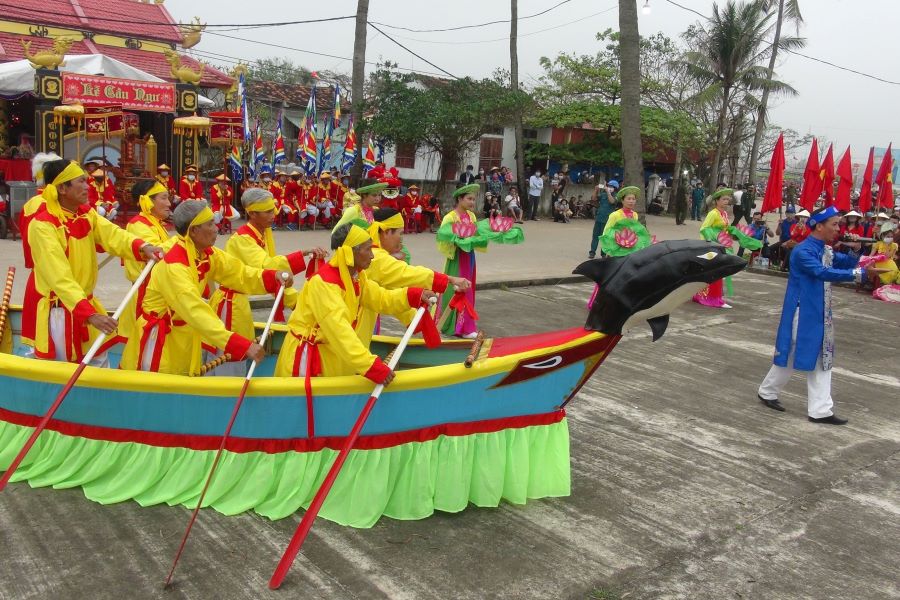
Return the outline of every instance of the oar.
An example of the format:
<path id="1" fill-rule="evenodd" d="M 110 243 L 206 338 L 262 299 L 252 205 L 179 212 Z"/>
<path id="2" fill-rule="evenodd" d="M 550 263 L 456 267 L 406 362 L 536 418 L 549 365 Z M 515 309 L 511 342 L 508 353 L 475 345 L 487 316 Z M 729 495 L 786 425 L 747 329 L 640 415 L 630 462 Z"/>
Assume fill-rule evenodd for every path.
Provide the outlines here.
<path id="1" fill-rule="evenodd" d="M 226 444 L 246 394 L 250 382 L 257 364 L 254 360 L 250 366 L 246 375 L 241 389 L 233 408 L 230 419 L 227 425 L 205 483 L 182 539 L 171 568 L 163 587 L 168 587 L 171 581 L 178 563 L 183 552 L 188 538 L 202 506 L 206 494 L 211 483 Z M 282 285 L 278 291 L 267 321 L 258 343 L 264 346 L 272 323 L 284 293 L 285 288 L 283 280 Z"/>
<path id="2" fill-rule="evenodd" d="M 49 422 L 85 368 L 91 361 L 99 350 L 108 335 L 101 331 L 94 342 L 54 401 L 8 468 L 0 481 L 0 491 L 2 491 L 20 464 Z M 150 259 L 114 313 L 112 318 L 118 320 L 150 272 L 156 260 Z"/>
<path id="3" fill-rule="evenodd" d="M 13 284 L 16 270 L 14 266 L 9 266 L 2 297 L 0 301 L 0 341 L 2 341 L 4 334 L 6 321 L 10 304 Z"/>
<path id="4" fill-rule="evenodd" d="M 356 441 L 367 419 L 384 388 L 384 384 L 377 384 L 361 412 L 322 484 L 300 522 L 294 534 L 269 582 L 269 589 L 278 589 L 300 550 L 318 513 Z M 387 366 L 393 371 L 396 367 L 402 354 L 424 314 L 426 307 L 419 307 L 413 319 L 400 342 L 397 346 L 395 352 Z M 436 298 L 432 298 L 431 303 L 436 302 Z"/>

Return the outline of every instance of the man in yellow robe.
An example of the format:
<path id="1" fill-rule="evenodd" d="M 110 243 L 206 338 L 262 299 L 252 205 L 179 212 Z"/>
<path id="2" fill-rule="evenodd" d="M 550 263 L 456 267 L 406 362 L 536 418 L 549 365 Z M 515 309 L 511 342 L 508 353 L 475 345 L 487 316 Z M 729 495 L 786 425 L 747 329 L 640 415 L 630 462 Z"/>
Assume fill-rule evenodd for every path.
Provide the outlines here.
<path id="1" fill-rule="evenodd" d="M 66 160 L 55 160 L 44 164 L 44 180 L 47 184 L 42 194 L 44 204 L 33 216 L 28 227 L 28 239 L 35 263 L 27 284 L 22 319 L 22 338 L 24 343 L 32 347 L 36 358 L 75 362 L 80 361 L 100 331 L 108 335 L 115 331 L 117 324 L 93 295 L 98 273 L 97 252 L 98 247 L 113 255 L 145 260 L 161 253 L 161 249 L 129 233 L 99 216 L 88 204 L 86 173 L 77 163 Z M 94 361 L 99 365 L 106 364 L 102 347 Z"/>
<path id="2" fill-rule="evenodd" d="M 373 259 L 366 273 L 368 279 L 389 290 L 404 287 L 419 287 L 431 290 L 439 294 L 443 293 L 451 283 L 458 291 L 464 291 L 470 288 L 470 281 L 461 277 L 449 276 L 422 266 L 411 265 L 395 256 L 402 253 L 402 234 L 404 227 L 404 218 L 397 209 L 386 208 L 376 210 L 373 215 L 374 220 L 368 229 L 373 245 Z M 360 338 L 368 348 L 378 314 L 370 310 L 363 310 L 356 328 Z M 398 317 L 404 324 L 411 321 L 414 310 Z"/>
<path id="3" fill-rule="evenodd" d="M 372 241 L 367 231 L 353 223 L 336 228 L 332 235 L 331 245 L 336 254 L 303 286 L 298 303 L 288 322 L 289 331 L 284 341 L 275 370 L 275 376 L 330 376 L 360 374 L 374 382 L 388 384 L 393 378 L 393 373 L 379 357 L 371 353 L 355 329 L 363 311 L 367 309 L 376 313 L 403 314 L 411 308 L 416 308 L 434 296 L 433 292 L 414 287 L 386 290 L 367 278 L 366 271 L 373 260 Z"/>
<path id="4" fill-rule="evenodd" d="M 279 282 L 279 273 L 274 270 L 263 270 L 245 265 L 235 258 L 214 246 L 218 234 L 213 213 L 205 202 L 183 202 L 174 210 L 173 221 L 178 235 L 175 243 L 151 274 L 134 332 L 128 341 L 121 362 L 122 368 L 185 375 L 199 373 L 202 357 L 201 342 L 223 349 L 235 360 L 253 359 L 259 362 L 264 358 L 264 349 L 250 339 L 227 330 L 201 295 L 209 282 L 214 281 L 241 292 L 259 294 L 276 292 Z M 285 285 L 292 285 L 292 276 L 284 272 Z"/>
<path id="5" fill-rule="evenodd" d="M 275 218 L 275 199 L 269 191 L 252 187 L 242 194 L 241 201 L 247 213 L 248 223 L 237 230 L 226 243 L 225 251 L 247 265 L 260 269 L 274 269 L 288 271 L 296 275 L 308 268 L 304 256 L 309 255 L 315 260 L 324 259 L 326 250 L 317 247 L 305 250 L 299 250 L 286 255 L 277 255 L 271 228 Z M 220 286 L 213 294 L 210 300 L 210 306 L 222 320 L 227 329 L 250 339 L 256 337 L 249 299 L 247 295 L 225 286 Z M 293 288 L 286 288 L 283 298 L 283 306 L 294 310 L 299 293 Z M 275 321 L 284 322 L 283 312 L 279 308 Z"/>

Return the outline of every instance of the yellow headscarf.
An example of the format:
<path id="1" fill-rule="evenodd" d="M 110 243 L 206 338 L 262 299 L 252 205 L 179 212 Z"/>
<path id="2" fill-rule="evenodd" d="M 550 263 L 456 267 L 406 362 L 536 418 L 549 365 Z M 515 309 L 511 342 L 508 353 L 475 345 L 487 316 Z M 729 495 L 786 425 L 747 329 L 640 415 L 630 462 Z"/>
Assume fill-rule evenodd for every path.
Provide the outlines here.
<path id="1" fill-rule="evenodd" d="M 380 239 L 379 235 L 381 231 L 392 229 L 403 229 L 405 225 L 402 215 L 398 212 L 389 218 L 383 221 L 374 221 L 368 228 L 368 232 L 372 240 L 375 247 L 380 247 Z"/>
<path id="2" fill-rule="evenodd" d="M 268 198 L 254 203 L 249 206 L 245 206 L 246 212 L 267 212 L 276 209 L 274 197 L 270 195 Z M 271 257 L 275 257 L 275 243 L 271 227 L 267 227 L 262 234 L 268 255 Z M 253 226 L 249 224 L 255 230 Z"/>
<path id="3" fill-rule="evenodd" d="M 196 271 L 196 267 L 197 249 L 189 234 L 192 227 L 205 223 L 215 218 L 214 214 L 208 205 L 197 214 L 191 222 L 185 235 L 178 234 L 177 237 L 183 244 L 187 250 L 189 265 L 192 270 Z"/>
<path id="4" fill-rule="evenodd" d="M 152 197 L 160 193 L 168 192 L 168 189 L 157 181 L 145 194 L 139 197 L 139 205 L 141 213 L 150 223 L 160 243 L 168 239 L 169 235 L 156 216 L 152 214 L 153 202 Z"/>
<path id="5" fill-rule="evenodd" d="M 367 231 L 356 225 L 352 225 L 345 240 L 341 246 L 335 250 L 333 255 L 329 262 L 331 266 L 338 268 L 344 289 L 343 293 L 345 302 L 350 310 L 351 321 L 356 318 L 359 307 L 359 298 L 355 291 L 349 269 L 354 266 L 353 248 L 371 239 Z M 364 272 L 359 272 L 360 291 L 366 280 Z"/>
<path id="6" fill-rule="evenodd" d="M 64 170 L 51 182 L 46 185 L 41 195 L 44 199 L 48 211 L 58 218 L 62 218 L 62 210 L 59 204 L 58 186 L 83 176 L 87 176 L 85 172 L 79 164 L 71 160 Z"/>

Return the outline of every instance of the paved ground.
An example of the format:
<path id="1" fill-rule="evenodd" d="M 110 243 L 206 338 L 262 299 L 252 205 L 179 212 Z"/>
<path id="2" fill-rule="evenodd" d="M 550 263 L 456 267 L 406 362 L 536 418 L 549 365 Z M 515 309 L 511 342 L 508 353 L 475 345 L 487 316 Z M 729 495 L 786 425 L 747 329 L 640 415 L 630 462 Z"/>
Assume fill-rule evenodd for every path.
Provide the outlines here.
<path id="1" fill-rule="evenodd" d="M 131 502 L 105 507 L 87 501 L 79 490 L 34 489 L 15 483 L 0 496 L 0 597 L 13 599 L 76 598 L 320 598 L 325 599 L 642 598 L 818 600 L 900 598 L 896 569 L 900 552 L 900 435 L 896 357 L 900 309 L 841 288 L 835 291 L 838 353 L 833 385 L 839 413 L 851 419 L 846 427 L 813 425 L 805 418 L 805 385 L 795 379 L 782 398 L 789 412 L 778 414 L 759 405 L 754 390 L 768 368 L 784 280 L 745 272 L 736 277 L 735 310 L 725 311 L 690 305 L 678 310 L 664 339 L 652 344 L 649 329 L 630 332 L 570 406 L 573 487 L 571 497 L 446 514 L 411 523 L 384 519 L 370 530 L 347 529 L 325 521 L 318 522 L 282 591 L 271 593 L 264 586 L 298 518 L 272 522 L 250 515 L 227 518 L 206 510 L 200 517 L 181 565 L 176 589 L 164 593 L 160 588 L 189 514 L 184 508 L 140 508 Z M 478 306 L 485 328 L 493 335 L 523 334 L 581 324 L 590 285 L 570 284 L 482 292 Z M 567 272 L 583 251 L 579 247 L 530 260 Z"/>

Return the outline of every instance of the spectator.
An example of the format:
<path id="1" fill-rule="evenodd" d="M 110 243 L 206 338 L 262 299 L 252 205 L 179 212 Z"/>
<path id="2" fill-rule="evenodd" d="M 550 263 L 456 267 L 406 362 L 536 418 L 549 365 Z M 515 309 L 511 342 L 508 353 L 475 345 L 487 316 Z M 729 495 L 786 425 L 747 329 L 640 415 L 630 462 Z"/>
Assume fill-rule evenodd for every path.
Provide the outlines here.
<path id="1" fill-rule="evenodd" d="M 756 209 L 755 203 L 756 205 L 757 186 L 748 184 L 745 188 L 742 198 L 742 207 L 745 219 L 748 225 L 752 225 L 752 216 Z"/>
<path id="2" fill-rule="evenodd" d="M 732 226 L 736 226 L 740 221 L 744 215 L 742 204 L 742 199 L 744 195 L 743 185 L 738 183 L 737 189 L 734 189 L 732 209 L 733 215 Z"/>
<path id="3" fill-rule="evenodd" d="M 481 182 L 485 182 L 487 180 L 487 176 L 485 171 L 483 167 L 480 167 L 479 170 L 477 177 L 477 180 Z"/>
<path id="4" fill-rule="evenodd" d="M 491 173 L 490 179 L 486 185 L 486 189 L 491 193 L 498 199 L 502 197 L 502 180 L 501 182 L 499 171 L 494 168 Z"/>
<path id="5" fill-rule="evenodd" d="M 529 179 L 529 187 L 528 200 L 525 209 L 525 217 L 533 221 L 538 221 L 537 213 L 544 184 L 540 169 L 536 169 L 534 173 Z"/>
<path id="6" fill-rule="evenodd" d="M 587 209 L 588 208 L 583 199 L 583 195 L 579 194 L 577 198 L 574 196 L 570 197 L 570 204 L 574 207 L 573 211 L 575 217 L 589 217 Z"/>
<path id="7" fill-rule="evenodd" d="M 461 185 L 468 185 L 475 182 L 476 178 L 473 172 L 474 168 L 472 165 L 467 165 L 465 172 L 459 176 L 458 180 Z"/>
<path id="8" fill-rule="evenodd" d="M 559 199 L 554 205 L 554 222 L 560 222 L 569 223 L 572 214 L 568 202 L 565 197 L 560 195 Z"/>
<path id="9" fill-rule="evenodd" d="M 612 180 L 607 184 L 603 182 L 596 186 L 592 195 L 592 202 L 595 206 L 595 221 L 592 233 L 591 243 L 589 253 L 589 258 L 595 258 L 600 236 L 605 228 L 609 217 L 616 208 L 615 192 L 619 189 L 619 184 L 616 180 Z"/>
<path id="10" fill-rule="evenodd" d="M 788 184 L 787 189 L 785 193 L 785 197 L 788 209 L 789 207 L 792 213 L 796 212 L 796 202 L 798 198 L 799 194 L 798 190 L 795 184 L 792 182 Z"/>
<path id="11" fill-rule="evenodd" d="M 779 265 L 782 271 L 787 271 L 787 261 L 791 237 L 791 230 L 798 222 L 795 213 L 795 209 L 789 205 L 786 210 L 786 214 L 784 218 L 777 223 L 775 234 L 779 236 L 779 241 L 770 248 L 770 257 L 773 266 Z M 784 246 L 788 243 L 788 247 Z"/>
<path id="12" fill-rule="evenodd" d="M 507 216 L 514 217 L 517 223 L 523 223 L 523 213 L 521 205 L 521 199 L 519 195 L 517 186 L 511 186 L 509 190 L 510 194 L 505 197 Z"/>
<path id="13" fill-rule="evenodd" d="M 870 275 L 870 280 L 873 286 L 877 288 L 881 285 L 894 283 L 897 276 L 898 268 L 895 261 L 898 253 L 898 243 L 894 241 L 895 230 L 891 222 L 884 222 L 880 228 L 880 240 L 873 245 L 869 256 L 881 255 L 885 258 L 875 263 L 874 267 L 885 271 Z"/>
<path id="14" fill-rule="evenodd" d="M 686 225 L 687 212 L 688 206 L 688 182 L 685 177 L 682 177 L 679 182 L 677 188 L 675 200 L 675 219 L 676 225 Z"/>
<path id="15" fill-rule="evenodd" d="M 485 217 L 489 219 L 497 216 L 501 216 L 502 212 L 500 206 L 499 197 L 495 196 L 490 192 L 485 193 L 485 201 L 483 213 Z"/>
<path id="16" fill-rule="evenodd" d="M 697 221 L 701 221 L 702 209 L 703 204 L 706 194 L 701 181 L 697 181 L 695 188 L 691 191 L 691 219 Z"/>
<path id="17" fill-rule="evenodd" d="M 650 202 L 647 207 L 647 213 L 650 215 L 659 215 L 663 212 L 664 206 L 663 208 L 662 202 L 658 194 Z"/>
<path id="18" fill-rule="evenodd" d="M 763 246 L 759 253 L 763 258 L 769 258 L 770 252 L 768 238 L 774 237 L 775 233 L 769 228 L 765 222 L 761 212 L 755 211 L 752 216 L 752 220 L 750 226 L 752 230 L 752 237 L 762 242 Z M 737 256 L 743 256 L 744 250 L 743 245 L 737 252 Z M 755 253 L 751 253 L 749 264 L 752 265 Z"/>

